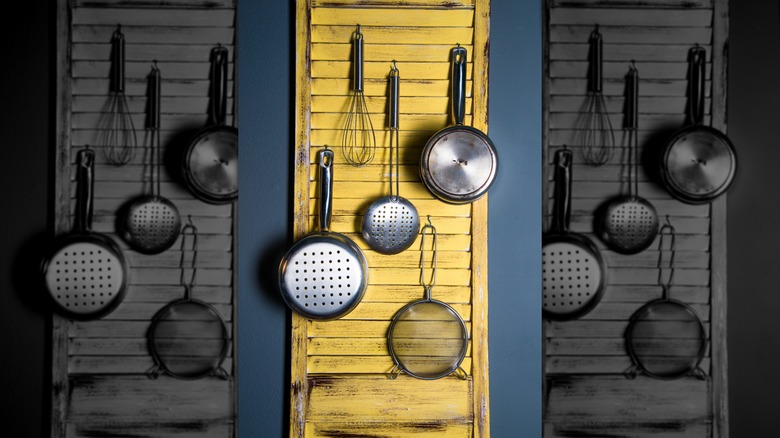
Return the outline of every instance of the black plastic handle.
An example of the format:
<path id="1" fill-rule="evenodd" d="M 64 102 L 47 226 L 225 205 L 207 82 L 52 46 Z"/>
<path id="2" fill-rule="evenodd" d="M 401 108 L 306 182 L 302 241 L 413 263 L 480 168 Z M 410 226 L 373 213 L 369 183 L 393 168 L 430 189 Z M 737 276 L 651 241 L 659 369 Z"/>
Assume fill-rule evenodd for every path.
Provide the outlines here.
<path id="1" fill-rule="evenodd" d="M 77 173 L 76 178 L 77 186 L 75 219 L 74 230 L 78 233 L 90 233 L 93 215 L 93 199 L 94 177 L 94 162 L 95 154 L 93 150 L 89 149 L 83 149 L 78 152 L 77 157 Z"/>
<path id="2" fill-rule="evenodd" d="M 227 110 L 228 49 L 220 45 L 211 50 L 211 94 L 210 98 L 211 112 L 211 124 L 224 125 L 226 120 Z"/>
<path id="3" fill-rule="evenodd" d="M 353 57 L 353 91 L 358 92 L 362 92 L 364 83 L 363 62 L 364 64 L 364 40 L 363 35 L 360 29 L 360 25 L 358 24 L 352 41 Z"/>
<path id="4" fill-rule="evenodd" d="M 319 224 L 320 232 L 329 231 L 330 227 L 332 211 L 333 168 L 333 163 L 334 155 L 332 150 L 326 149 L 319 151 L 318 156 L 320 195 Z"/>
<path id="5" fill-rule="evenodd" d="M 564 233 L 568 231 L 571 217 L 571 194 L 572 172 L 572 162 L 573 156 L 571 150 L 567 149 L 557 150 L 555 157 L 555 173 L 554 180 L 555 186 L 554 190 L 553 219 L 551 230 L 554 233 Z"/>
<path id="6" fill-rule="evenodd" d="M 591 33 L 589 37 L 589 59 L 588 82 L 588 92 L 601 92 L 603 84 L 603 39 L 597 24 L 595 28 Z"/>
<path id="7" fill-rule="evenodd" d="M 697 45 L 689 50 L 689 102 L 688 102 L 690 122 L 695 125 L 699 125 L 703 123 L 704 117 L 705 95 L 705 85 L 706 49 Z"/>
<path id="8" fill-rule="evenodd" d="M 110 68 L 110 91 L 116 93 L 123 93 L 125 88 L 125 39 L 121 29 L 121 25 L 119 25 L 112 35 L 111 42 L 111 50 L 110 59 L 111 63 Z"/>
<path id="9" fill-rule="evenodd" d="M 465 117 L 466 93 L 466 78 L 467 52 L 464 47 L 459 46 L 451 49 L 451 93 L 452 97 L 451 106 L 451 115 L 455 124 L 462 125 Z"/>

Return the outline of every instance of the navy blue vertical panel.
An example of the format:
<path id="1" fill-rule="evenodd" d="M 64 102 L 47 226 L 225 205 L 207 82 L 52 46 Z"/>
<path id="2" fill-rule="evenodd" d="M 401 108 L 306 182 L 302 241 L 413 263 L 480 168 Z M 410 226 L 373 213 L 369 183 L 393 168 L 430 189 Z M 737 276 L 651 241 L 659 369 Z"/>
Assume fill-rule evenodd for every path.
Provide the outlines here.
<path id="1" fill-rule="evenodd" d="M 240 160 L 238 315 L 238 432 L 241 437 L 274 437 L 287 435 L 288 416 L 289 316 L 276 290 L 274 274 L 278 261 L 289 241 L 291 222 L 291 176 L 294 70 L 294 11 L 291 2 L 239 0 L 239 84 Z M 541 183 L 541 5 L 541 1 L 517 2 L 509 0 L 492 0 L 490 61 L 489 134 L 498 147 L 501 169 L 489 196 L 489 346 L 492 437 L 541 436 L 541 323 L 540 315 Z"/>
<path id="2" fill-rule="evenodd" d="M 497 437 L 541 437 L 541 431 L 541 241 L 542 85 L 542 1 L 492 0 L 491 5 L 489 88 L 489 135 L 498 149 L 500 164 L 499 174 L 489 194 L 488 263 L 489 275 L 489 342 L 491 435 Z"/>
<path id="3" fill-rule="evenodd" d="M 294 46 L 292 2 L 243 0 L 238 4 L 239 54 L 239 139 L 240 161 L 239 169 L 238 274 L 238 430 L 240 437 L 281 437 L 287 435 L 289 362 L 289 313 L 275 287 L 275 274 L 281 254 L 289 242 L 291 219 L 291 161 L 293 138 L 293 109 L 294 69 L 292 65 Z"/>

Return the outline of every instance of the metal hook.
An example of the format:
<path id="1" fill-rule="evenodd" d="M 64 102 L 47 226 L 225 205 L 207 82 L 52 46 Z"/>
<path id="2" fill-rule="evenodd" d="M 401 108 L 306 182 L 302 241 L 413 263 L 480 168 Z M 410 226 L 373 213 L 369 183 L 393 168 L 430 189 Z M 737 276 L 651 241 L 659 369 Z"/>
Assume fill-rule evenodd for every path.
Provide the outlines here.
<path id="1" fill-rule="evenodd" d="M 437 235 L 436 228 L 432 225 L 430 214 L 427 217 L 427 224 L 425 224 L 421 230 L 421 250 L 420 267 L 421 269 L 420 282 L 425 290 L 427 300 L 431 301 L 431 289 L 435 286 L 436 280 L 437 250 Z M 431 282 L 426 284 L 425 277 L 425 246 L 426 234 L 432 235 L 432 249 L 433 253 L 431 262 L 432 268 Z M 426 229 L 431 231 L 426 233 Z"/>

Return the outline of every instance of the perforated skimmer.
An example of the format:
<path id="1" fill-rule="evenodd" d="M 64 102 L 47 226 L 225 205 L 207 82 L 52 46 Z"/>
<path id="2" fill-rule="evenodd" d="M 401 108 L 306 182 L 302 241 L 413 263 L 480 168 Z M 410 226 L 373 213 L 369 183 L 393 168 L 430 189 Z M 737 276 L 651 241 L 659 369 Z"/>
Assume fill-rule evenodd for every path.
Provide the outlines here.
<path id="1" fill-rule="evenodd" d="M 416 208 L 411 202 L 400 196 L 399 191 L 400 168 L 399 145 L 399 72 L 393 60 L 393 66 L 388 78 L 390 95 L 388 121 L 390 132 L 390 195 L 378 199 L 370 205 L 364 215 L 361 228 L 363 237 L 370 248 L 383 254 L 397 254 L 409 248 L 415 240 L 420 228 L 419 216 Z M 395 152 L 395 163 L 392 157 Z M 395 179 L 392 177 L 395 171 Z"/>
<path id="2" fill-rule="evenodd" d="M 356 307 L 362 299 L 368 283 L 368 263 L 360 248 L 349 238 L 341 234 L 329 231 L 332 211 L 333 151 L 326 149 L 319 152 L 318 157 L 320 188 L 319 231 L 305 236 L 293 244 L 281 261 L 278 274 L 280 292 L 287 305 L 295 312 L 310 319 L 334 319 L 344 316 Z"/>
<path id="3" fill-rule="evenodd" d="M 596 229 L 599 237 L 612 249 L 622 254 L 635 254 L 644 250 L 652 244 L 659 230 L 659 223 L 656 211 L 652 204 L 644 198 L 638 195 L 638 95 L 638 84 L 639 80 L 636 68 L 632 65 L 629 70 L 626 81 L 627 97 L 624 132 L 628 139 L 628 193 L 617 197 L 608 202 L 597 215 Z"/>
<path id="4" fill-rule="evenodd" d="M 121 237 L 136 251 L 146 254 L 158 254 L 170 248 L 178 238 L 181 227 L 181 219 L 177 208 L 172 202 L 160 194 L 160 164 L 161 160 L 160 145 L 160 95 L 161 81 L 160 72 L 155 63 L 148 78 L 148 91 L 149 99 L 147 129 L 150 139 L 150 179 L 151 193 L 137 197 L 126 206 L 124 214 L 120 215 Z"/>

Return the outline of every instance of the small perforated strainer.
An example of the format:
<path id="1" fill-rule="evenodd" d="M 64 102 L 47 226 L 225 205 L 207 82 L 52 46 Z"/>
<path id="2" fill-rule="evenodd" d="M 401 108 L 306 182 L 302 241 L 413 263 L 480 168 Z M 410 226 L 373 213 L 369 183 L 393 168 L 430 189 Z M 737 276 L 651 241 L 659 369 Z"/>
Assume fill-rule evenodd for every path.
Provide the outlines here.
<path id="1" fill-rule="evenodd" d="M 612 249 L 623 254 L 635 254 L 644 250 L 652 244 L 658 232 L 659 223 L 656 211 L 652 204 L 644 198 L 638 195 L 638 144 L 638 72 L 632 64 L 627 75 L 626 84 L 627 92 L 625 126 L 624 130 L 628 140 L 628 194 L 619 196 L 609 201 L 605 206 L 601 208 L 596 220 L 596 227 L 599 238 Z"/>
<path id="2" fill-rule="evenodd" d="M 394 63 L 388 79 L 390 96 L 388 117 L 390 132 L 390 195 L 378 199 L 370 205 L 364 215 L 362 223 L 362 236 L 370 248 L 382 254 L 397 254 L 409 248 L 415 240 L 420 228 L 419 216 L 414 204 L 399 195 L 399 130 L 399 72 Z M 393 166 L 393 156 L 395 148 L 395 170 Z M 396 176 L 393 180 L 393 171 Z"/>
<path id="3" fill-rule="evenodd" d="M 395 364 L 389 375 L 393 380 L 403 372 L 418 379 L 431 380 L 441 378 L 453 373 L 459 378 L 466 379 L 468 374 L 460 366 L 466 354 L 469 336 L 465 323 L 456 310 L 447 304 L 432 298 L 432 290 L 436 281 L 437 242 L 436 230 L 428 216 L 428 223 L 424 225 L 421 231 L 420 283 L 425 293 L 425 298 L 409 303 L 397 312 L 388 330 L 387 339 L 389 352 Z M 431 263 L 432 271 L 430 279 L 425 276 L 425 255 L 426 235 L 431 235 L 433 254 Z"/>
<path id="4" fill-rule="evenodd" d="M 329 231 L 332 211 L 333 151 L 326 148 L 318 153 L 320 198 L 319 213 L 319 231 L 305 236 L 293 244 L 282 259 L 279 267 L 278 278 L 280 292 L 287 305 L 296 313 L 309 319 L 333 319 L 342 317 L 355 308 L 361 301 L 368 283 L 368 263 L 360 248 L 349 238 L 341 234 Z"/>
<path id="5" fill-rule="evenodd" d="M 542 294 L 543 314 L 545 318 L 555 320 L 567 320 L 580 317 L 594 308 L 600 300 L 606 284 L 606 264 L 597 247 L 585 236 L 568 231 L 570 218 L 572 153 L 569 149 L 558 150 L 555 156 L 555 183 L 553 220 L 550 232 L 544 236 L 542 244 Z"/>
<path id="6" fill-rule="evenodd" d="M 147 131 L 150 137 L 151 152 L 150 157 L 150 183 L 152 193 L 135 198 L 126 206 L 124 212 L 118 216 L 120 232 L 122 237 L 132 248 L 141 253 L 148 254 L 158 254 L 170 248 L 178 238 L 181 226 L 181 219 L 177 208 L 171 201 L 160 195 L 160 164 L 161 160 L 160 145 L 160 94 L 161 80 L 159 70 L 155 63 L 148 78 L 148 91 L 149 99 L 147 125 Z"/>

